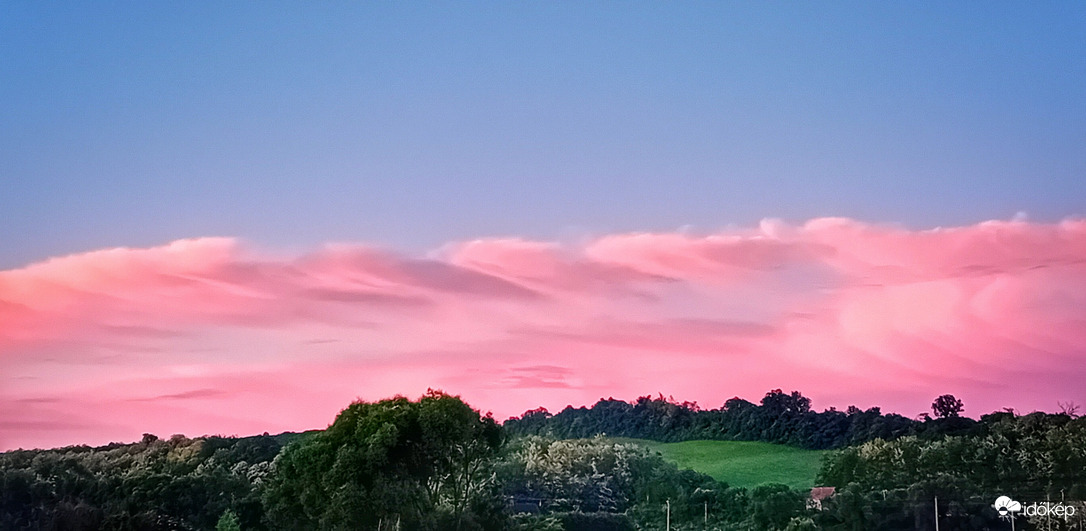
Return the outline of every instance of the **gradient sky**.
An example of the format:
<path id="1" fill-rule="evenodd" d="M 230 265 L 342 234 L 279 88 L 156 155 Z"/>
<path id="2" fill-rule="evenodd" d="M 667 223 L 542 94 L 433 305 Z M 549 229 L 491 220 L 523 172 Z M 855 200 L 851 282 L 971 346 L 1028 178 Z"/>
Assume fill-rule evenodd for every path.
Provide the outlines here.
<path id="1" fill-rule="evenodd" d="M 107 6 L 10 2 L 0 5 L 0 448 L 134 440 L 142 433 L 243 433 L 322 427 L 350 400 L 442 388 L 502 417 L 542 404 L 551 409 L 660 392 L 715 408 L 735 394 L 754 400 L 771 388 L 797 389 L 815 399 L 815 408 L 878 405 L 915 416 L 938 394 L 955 393 L 973 415 L 1004 407 L 1053 410 L 1057 400 L 1086 403 L 1086 8 L 1081 2 L 944 4 L 578 3 L 153 4 L 130 2 Z"/>

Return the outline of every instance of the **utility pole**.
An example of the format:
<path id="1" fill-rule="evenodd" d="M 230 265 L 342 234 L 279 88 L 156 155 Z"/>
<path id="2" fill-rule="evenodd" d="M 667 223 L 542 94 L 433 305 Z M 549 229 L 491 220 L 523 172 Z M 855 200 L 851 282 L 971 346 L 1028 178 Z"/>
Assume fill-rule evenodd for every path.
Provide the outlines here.
<path id="1" fill-rule="evenodd" d="M 707 501 L 705 501 L 704 504 L 704 523 L 706 527 L 707 525 L 707 513 L 708 515 L 707 506 Z"/>
<path id="2" fill-rule="evenodd" d="M 935 520 L 935 531 L 939 531 L 939 516 L 938 499 L 936 495 L 934 498 Z"/>
<path id="3" fill-rule="evenodd" d="M 666 531 L 670 531 L 670 499 L 666 500 Z"/>

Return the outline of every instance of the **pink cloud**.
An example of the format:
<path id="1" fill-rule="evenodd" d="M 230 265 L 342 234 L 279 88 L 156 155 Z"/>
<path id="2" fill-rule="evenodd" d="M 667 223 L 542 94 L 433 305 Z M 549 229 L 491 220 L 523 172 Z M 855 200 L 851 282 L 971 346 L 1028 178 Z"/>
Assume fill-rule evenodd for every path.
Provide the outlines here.
<path id="1" fill-rule="evenodd" d="M 924 411 L 934 396 L 950 392 L 965 400 L 967 413 L 978 414 L 1004 407 L 1052 409 L 1058 400 L 1086 401 L 1086 220 L 1046 224 L 1018 220 L 921 231 L 826 217 L 797 225 L 768 219 L 756 227 L 702 235 L 670 233 L 608 235 L 573 245 L 515 239 L 488 239 L 448 244 L 428 257 L 413 257 L 362 245 L 333 245 L 297 257 L 259 253 L 230 238 L 192 239 L 148 249 L 112 249 L 57 258 L 0 274 L 0 448 L 133 440 L 143 433 L 243 433 L 324 427 L 350 399 L 422 394 L 429 387 L 446 389 L 503 418 L 542 405 L 554 410 L 611 396 L 628 399 L 657 392 L 715 407 L 735 394 L 757 400 L 768 388 L 796 388 L 814 399 L 816 407 L 878 405 L 910 415 Z"/>

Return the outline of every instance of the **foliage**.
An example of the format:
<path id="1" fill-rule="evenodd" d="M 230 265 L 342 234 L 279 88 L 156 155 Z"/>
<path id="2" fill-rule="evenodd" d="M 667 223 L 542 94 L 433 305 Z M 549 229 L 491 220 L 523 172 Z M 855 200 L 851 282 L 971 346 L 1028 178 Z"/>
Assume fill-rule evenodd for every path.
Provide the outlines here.
<path id="1" fill-rule="evenodd" d="M 222 515 L 216 525 L 216 531 L 240 531 L 240 524 L 237 515 L 230 510 L 226 510 Z"/>
<path id="2" fill-rule="evenodd" d="M 564 527 L 563 522 L 555 515 L 544 515 L 528 513 L 517 513 L 512 516 L 510 520 L 510 531 L 563 531 Z"/>
<path id="3" fill-rule="evenodd" d="M 534 529 L 705 529 L 924 529 L 936 519 L 935 497 L 943 529 L 986 529 L 999 524 L 990 505 L 996 494 L 1012 494 L 1021 502 L 1086 498 L 1086 419 L 1071 415 L 993 413 L 976 420 L 950 415 L 918 422 L 872 409 L 814 412 L 803 395 L 774 390 L 758 404 L 733 397 L 718 410 L 703 410 L 693 403 L 643 397 L 633 404 L 612 400 L 552 416 L 543 409 L 530 411 L 504 429 L 454 396 L 432 391 L 416 402 L 402 398 L 349 405 L 325 431 L 240 438 L 174 436 L 165 441 L 149 434 L 137 443 L 0 453 L 0 529 L 194 530 L 199 529 L 439 529 L 443 530 Z M 715 438 L 777 441 L 805 447 L 840 446 L 824 456 L 817 483 L 836 487 L 836 495 L 821 501 L 822 511 L 806 508 L 808 492 L 758 480 L 736 488 L 695 470 L 681 470 L 659 453 L 703 469 L 723 452 L 764 444 L 702 440 L 673 444 L 597 437 L 556 439 L 533 433 L 640 433 L 668 442 L 711 433 Z M 732 456 L 744 468 L 786 468 L 762 455 L 744 463 Z M 773 447 L 794 457 L 817 455 L 797 448 Z M 508 432 L 525 434 L 504 442 Z"/>
<path id="4" fill-rule="evenodd" d="M 263 495 L 269 519 L 282 527 L 292 529 L 340 528 L 363 529 L 403 528 L 408 529 L 455 528 L 493 528 L 502 524 L 502 507 L 491 500 L 497 494 L 490 462 L 503 442 L 500 427 L 488 416 L 484 418 L 457 397 L 432 391 L 416 402 L 399 397 L 374 403 L 356 402 L 340 413 L 328 429 L 301 442 L 289 445 L 274 461 L 274 470 Z"/>
<path id="5" fill-rule="evenodd" d="M 806 498 L 802 492 L 792 490 L 788 486 L 779 484 L 769 484 L 756 487 L 751 492 L 750 519 L 756 529 L 783 529 L 789 525 L 794 517 L 803 513 Z"/>
<path id="6" fill-rule="evenodd" d="M 751 509 L 756 506 L 746 489 L 730 487 L 706 475 L 690 470 L 682 470 L 640 445 L 601 438 L 557 441 L 530 435 L 513 443 L 499 469 L 499 476 L 513 505 L 536 513 L 530 517 L 520 516 L 515 521 L 520 529 L 544 529 L 558 521 L 567 529 L 626 529 L 630 525 L 640 529 L 664 529 L 669 508 L 672 529 L 701 529 L 707 525 L 726 528 L 743 525 L 758 528 L 782 528 L 792 517 L 805 515 L 804 493 L 780 485 L 764 494 L 777 497 L 765 502 L 782 511 L 780 521 L 766 516 L 765 509 L 760 513 L 763 523 L 755 522 Z M 797 503 L 784 503 L 776 498 L 801 501 Z"/>
<path id="7" fill-rule="evenodd" d="M 630 507 L 647 488 L 646 483 L 651 480 L 654 467 L 662 466 L 662 459 L 651 455 L 642 447 L 631 444 L 614 443 L 603 439 L 554 441 L 536 437 L 529 437 L 517 442 L 517 446 L 504 461 L 500 471 L 507 493 L 517 499 L 538 500 L 541 508 L 547 512 L 565 511 L 594 512 L 602 511 L 621 512 Z"/>
<path id="8" fill-rule="evenodd" d="M 561 439 L 593 437 L 597 434 L 669 442 L 696 440 L 732 440 L 769 442 L 811 449 L 837 448 L 878 438 L 889 439 L 910 434 L 924 434 L 930 426 L 895 414 L 883 415 L 878 408 L 863 410 L 850 406 L 845 413 L 833 409 L 817 413 L 810 409 L 810 400 L 798 392 L 786 393 L 777 388 L 767 393 L 758 405 L 737 397 L 727 400 L 721 408 L 704 410 L 692 402 L 678 402 L 670 398 L 642 396 L 633 404 L 613 399 L 600 400 L 590 408 L 566 408 L 554 416 L 542 407 L 506 421 L 504 426 L 511 435 L 538 435 Z"/>
<path id="9" fill-rule="evenodd" d="M 931 405 L 934 415 L 938 418 L 945 418 L 958 417 L 963 409 L 963 402 L 950 394 L 945 394 L 936 398 Z"/>
<path id="10" fill-rule="evenodd" d="M 826 457 L 819 475 L 820 483 L 839 488 L 821 523 L 846 528 L 911 528 L 934 519 L 934 498 L 939 497 L 941 518 L 949 526 L 967 529 L 981 529 L 994 524 L 996 516 L 990 505 L 998 494 L 1013 494 L 1018 501 L 1042 501 L 1048 499 L 1080 500 L 1086 492 L 1086 419 L 1073 419 L 1067 415 L 997 413 L 983 417 L 976 433 L 931 439 L 910 436 L 891 441 L 876 440 L 833 452 Z"/>
<path id="11" fill-rule="evenodd" d="M 191 439 L 176 435 L 166 441 L 147 433 L 140 442 L 131 444 L 114 443 L 98 448 L 75 446 L 52 450 L 21 450 L 0 454 L 0 529 L 207 529 L 215 527 L 225 511 L 229 511 L 245 529 L 265 529 L 261 520 L 263 513 L 256 490 L 270 469 L 270 462 L 281 449 L 275 438 L 267 435 L 243 438 L 206 437 Z"/>

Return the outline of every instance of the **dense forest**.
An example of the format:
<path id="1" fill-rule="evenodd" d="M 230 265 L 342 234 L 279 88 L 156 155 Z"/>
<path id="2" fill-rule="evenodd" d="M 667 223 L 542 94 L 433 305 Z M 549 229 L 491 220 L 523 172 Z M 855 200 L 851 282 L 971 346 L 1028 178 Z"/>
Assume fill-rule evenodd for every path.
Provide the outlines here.
<path id="1" fill-rule="evenodd" d="M 1024 415 L 1002 412 L 985 415 L 969 435 L 934 438 L 907 436 L 891 441 L 877 439 L 830 454 L 823 463 L 818 482 L 837 487 L 836 495 L 828 502 L 822 523 L 846 529 L 908 529 L 924 527 L 924 523 L 934 521 L 934 499 L 943 500 L 940 511 L 941 529 L 974 529 L 1007 528 L 1008 521 L 996 526 L 991 505 L 998 495 L 1011 495 L 1024 502 L 1058 502 L 1075 507 L 1073 518 L 1030 518 L 1036 529 L 1083 529 L 1086 520 L 1086 418 L 1038 413 Z M 1017 529 L 1031 528 L 1019 523 Z"/>
<path id="2" fill-rule="evenodd" d="M 612 399 L 601 400 L 591 407 L 567 408 L 554 415 L 542 408 L 528 412 L 517 418 L 510 419 L 503 425 L 513 435 L 543 435 L 558 438 L 581 438 L 603 433 L 610 436 L 639 438 L 670 442 L 689 440 L 744 440 L 777 443 L 812 449 L 840 448 L 876 439 L 888 440 L 907 435 L 930 437 L 967 434 L 978 428 L 976 422 L 960 415 L 960 403 L 951 403 L 935 411 L 936 419 L 924 414 L 923 420 L 915 420 L 896 414 L 883 414 L 878 406 L 864 411 L 851 405 L 845 412 L 832 409 L 821 412 L 811 410 L 811 400 L 797 392 L 786 393 L 778 389 L 769 392 L 756 404 L 737 397 L 727 400 L 720 409 L 702 410 L 696 403 L 675 401 L 669 398 L 642 396 L 633 403 Z M 950 395 L 944 395 L 943 400 L 954 400 Z"/>
<path id="3" fill-rule="evenodd" d="M 1001 529 L 1009 527 L 991 505 L 997 495 L 1012 495 L 1024 501 L 1061 500 L 1078 509 L 1073 518 L 1040 520 L 1037 516 L 1016 518 L 1017 528 L 1078 529 L 1084 524 L 1086 489 L 1086 421 L 1070 412 L 1061 414 L 998 412 L 976 421 L 958 416 L 962 404 L 944 396 L 932 406 L 937 418 L 914 420 L 869 409 L 814 413 L 802 394 L 770 391 L 758 404 L 734 398 L 718 410 L 701 410 L 695 404 L 643 397 L 632 404 L 609 399 L 588 408 L 569 408 L 553 416 L 539 409 L 500 424 L 451 395 L 432 391 L 415 402 L 404 398 L 350 404 L 326 430 L 296 434 L 161 439 L 148 433 L 137 443 L 0 453 L 0 529 L 231 530 L 300 529 L 448 530 L 821 529 L 933 529 L 938 497 L 940 529 Z M 824 459 L 818 482 L 836 491 L 815 504 L 809 494 L 773 484 L 748 489 L 729 486 L 693 470 L 682 470 L 639 445 L 614 441 L 610 435 L 660 440 L 707 439 L 760 440 L 813 448 L 837 448 Z"/>

